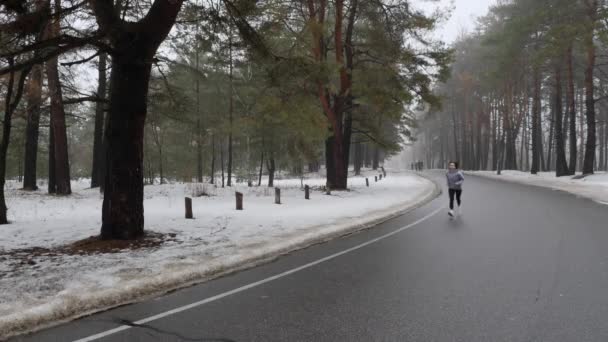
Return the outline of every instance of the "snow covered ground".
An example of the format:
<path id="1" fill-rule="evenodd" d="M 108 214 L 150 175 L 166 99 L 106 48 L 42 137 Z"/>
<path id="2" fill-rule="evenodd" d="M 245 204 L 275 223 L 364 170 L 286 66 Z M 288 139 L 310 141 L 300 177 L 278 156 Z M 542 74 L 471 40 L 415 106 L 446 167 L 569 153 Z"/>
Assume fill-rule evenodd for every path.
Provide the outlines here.
<path id="1" fill-rule="evenodd" d="M 17 263 L 10 252 L 33 247 L 56 248 L 98 234 L 101 221 L 101 197 L 98 190 L 87 189 L 88 182 L 73 182 L 74 195 L 65 198 L 46 195 L 43 191 L 27 193 L 17 189 L 18 184 L 8 183 L 7 196 L 11 224 L 0 228 L 0 338 L 4 335 L 136 300 L 207 279 L 227 271 L 250 265 L 302 247 L 366 227 L 411 208 L 434 195 L 437 190 L 432 182 L 407 172 L 389 173 L 387 178 L 375 184 L 371 171 L 370 187 L 365 187 L 365 177 L 354 177 L 349 180 L 350 192 L 334 192 L 329 196 L 318 190 L 311 191 L 311 200 L 305 201 L 300 179 L 277 180 L 275 185 L 282 189 L 282 205 L 274 205 L 274 189 L 251 187 L 240 184 L 232 189 L 179 183 L 145 187 L 145 208 L 146 230 L 171 235 L 171 239 L 160 246 L 98 255 L 38 255 L 26 263 Z M 210 196 L 193 197 L 194 220 L 184 220 L 184 198 L 202 190 Z M 234 190 L 244 193 L 244 211 L 235 211 Z M 324 185 L 324 178 L 304 179 L 312 188 Z"/>
<path id="2" fill-rule="evenodd" d="M 565 191 L 583 197 L 588 198 L 603 204 L 608 204 L 608 173 L 600 173 L 580 179 L 574 179 L 571 177 L 556 177 L 554 172 L 544 172 L 534 175 L 527 172 L 505 170 L 507 171 L 502 171 L 502 175 L 498 175 L 492 171 L 468 171 L 465 173 L 496 179 L 500 179 L 525 184 L 550 188 Z"/>

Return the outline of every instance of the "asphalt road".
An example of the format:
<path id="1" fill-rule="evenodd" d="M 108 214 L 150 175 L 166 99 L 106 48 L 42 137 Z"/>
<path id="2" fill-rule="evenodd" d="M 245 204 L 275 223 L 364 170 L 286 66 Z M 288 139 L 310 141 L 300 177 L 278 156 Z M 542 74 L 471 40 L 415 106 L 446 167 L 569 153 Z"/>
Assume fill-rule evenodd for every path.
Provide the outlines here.
<path id="1" fill-rule="evenodd" d="M 608 341 L 608 207 L 566 193 L 468 176 L 465 183 L 463 197 L 464 216 L 451 221 L 446 214 L 447 194 L 419 209 L 385 223 L 371 230 L 298 252 L 266 265 L 173 293 L 157 299 L 104 312 L 31 335 L 12 339 L 16 341 L 257 341 L 572 341 Z"/>

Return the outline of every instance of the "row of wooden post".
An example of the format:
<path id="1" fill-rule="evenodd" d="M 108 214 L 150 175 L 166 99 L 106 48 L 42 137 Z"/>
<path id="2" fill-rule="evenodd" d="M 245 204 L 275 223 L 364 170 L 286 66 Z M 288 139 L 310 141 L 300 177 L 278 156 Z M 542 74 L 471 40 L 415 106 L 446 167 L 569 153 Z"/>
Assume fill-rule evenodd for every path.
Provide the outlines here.
<path id="1" fill-rule="evenodd" d="M 186 219 L 193 219 L 192 198 L 186 197 L 185 200 L 185 215 Z M 235 192 L 236 200 L 236 210 L 243 210 L 243 193 L 239 192 Z M 275 204 L 281 204 L 281 192 L 280 188 L 275 188 Z M 304 188 L 305 192 L 305 199 L 310 201 L 310 187 L 306 184 Z M 383 179 L 383 175 L 386 179 L 386 173 L 383 169 L 383 174 L 374 177 L 376 182 Z M 369 187 L 369 178 L 365 178 L 366 186 Z M 331 193 L 329 187 L 327 189 L 327 194 L 330 195 Z"/>

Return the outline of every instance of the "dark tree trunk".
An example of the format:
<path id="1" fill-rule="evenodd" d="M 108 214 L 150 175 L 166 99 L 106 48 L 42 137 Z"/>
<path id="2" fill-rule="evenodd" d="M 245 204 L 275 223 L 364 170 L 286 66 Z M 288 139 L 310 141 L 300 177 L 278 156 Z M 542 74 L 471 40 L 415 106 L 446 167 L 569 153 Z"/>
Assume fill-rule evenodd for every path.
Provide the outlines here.
<path id="1" fill-rule="evenodd" d="M 275 167 L 275 160 L 272 156 L 267 162 L 267 169 L 269 178 L 268 181 L 268 187 L 274 187 L 274 180 L 276 168 Z"/>
<path id="2" fill-rule="evenodd" d="M 58 62 L 56 58 L 48 61 L 46 66 L 47 70 L 48 82 L 51 101 L 50 112 L 51 110 L 51 123 L 54 141 L 54 158 L 55 170 L 56 194 L 61 195 L 71 195 L 70 175 L 68 155 L 67 136 L 67 130 L 62 95 L 61 84 L 59 79 L 58 66 Z"/>
<path id="3" fill-rule="evenodd" d="M 110 117 L 108 113 L 108 108 L 107 101 L 104 110 L 104 118 L 102 126 L 101 151 L 101 156 L 98 161 L 99 161 L 99 167 L 100 173 L 98 178 L 100 191 L 102 194 L 105 190 L 105 188 L 107 165 L 107 153 L 109 147 L 107 139 L 105 132 L 109 129 L 109 122 Z M 154 181 L 152 174 L 151 158 L 148 158 L 148 174 L 150 175 L 149 180 L 150 184 L 153 185 Z M 110 77 L 110 94 L 112 90 L 112 77 Z M 106 92 L 106 100 L 108 100 L 108 95 Z M 146 143 L 144 139 L 144 151 Z"/>
<path id="4" fill-rule="evenodd" d="M 343 141 L 342 145 L 344 149 L 343 154 L 343 172 L 342 174 L 344 178 L 343 183 L 345 189 L 347 186 L 348 170 L 350 162 L 350 154 L 352 142 L 353 108 L 354 103 L 353 98 L 352 89 L 354 69 L 354 48 L 352 42 L 355 22 L 358 6 L 358 0 L 351 0 L 345 37 L 344 52 L 346 62 L 345 70 L 341 70 L 342 96 L 345 97 L 344 101 L 345 108 L 343 108 L 344 114 Z"/>
<path id="5" fill-rule="evenodd" d="M 103 169 L 102 168 L 104 155 L 103 140 L 103 132 L 105 108 L 106 91 L 107 87 L 107 77 L 106 73 L 107 65 L 107 56 L 104 52 L 99 55 L 98 75 L 99 83 L 98 81 L 97 95 L 99 102 L 96 103 L 95 123 L 94 131 L 93 152 L 93 159 L 91 181 L 91 187 L 95 188 L 100 186 L 102 182 Z"/>
<path id="6" fill-rule="evenodd" d="M 48 159 L 48 194 L 55 194 L 57 191 L 56 175 L 55 156 L 55 144 L 54 131 L 52 125 L 49 128 L 49 136 Z"/>
<path id="7" fill-rule="evenodd" d="M 327 139 L 326 144 L 326 150 L 329 154 L 326 159 L 327 167 L 327 186 L 331 189 L 343 190 L 347 188 L 347 165 L 344 165 L 347 158 L 345 155 L 344 136 L 341 131 L 339 134 L 335 134 Z M 339 129 L 342 129 L 341 124 Z"/>
<path id="8" fill-rule="evenodd" d="M 223 140 L 220 147 L 220 154 L 221 174 L 221 185 L 223 189 L 225 186 L 225 170 L 224 145 Z"/>
<path id="9" fill-rule="evenodd" d="M 333 157 L 334 151 L 333 153 L 334 143 L 333 144 L 334 136 L 329 136 L 325 142 L 325 154 L 326 176 L 326 186 L 331 188 L 332 184 L 335 184 L 336 181 L 335 176 L 336 178 L 335 166 Z"/>
<path id="10" fill-rule="evenodd" d="M 135 239 L 142 236 L 144 231 L 143 182 L 143 159 L 144 129 L 147 110 L 147 100 L 149 80 L 154 56 L 158 48 L 168 35 L 181 8 L 182 0 L 168 1 L 154 0 L 146 16 L 138 22 L 125 22 L 117 16 L 111 1 L 91 1 L 91 7 L 94 12 L 101 31 L 109 32 L 112 49 L 112 63 L 110 100 L 107 126 L 104 135 L 106 142 L 106 159 L 105 186 L 102 216 L 101 239 Z"/>
<path id="11" fill-rule="evenodd" d="M 32 67 L 26 94 L 28 100 L 26 115 L 27 120 L 26 129 L 24 166 L 23 189 L 27 191 L 33 191 L 38 189 L 37 182 L 37 161 L 39 142 L 39 133 L 42 98 L 43 72 L 43 64 L 38 64 Z M 47 9 L 50 4 L 48 0 L 35 0 L 35 6 L 36 10 L 42 10 Z M 47 22 L 41 26 L 41 31 L 37 37 L 37 41 L 41 41 L 45 38 Z M 40 55 L 41 51 L 34 51 L 35 56 Z"/>
<path id="12" fill-rule="evenodd" d="M 599 131 L 600 134 L 599 139 L 600 148 L 599 149 L 599 169 L 605 171 L 606 171 L 606 124 L 607 126 L 606 119 L 607 121 L 606 115 L 606 111 L 605 104 L 601 104 L 599 108 L 599 112 L 598 114 L 600 119 L 599 122 L 600 126 Z M 600 91 L 603 93 L 605 90 L 604 83 L 601 79 L 600 84 Z"/>
<path id="13" fill-rule="evenodd" d="M 522 136 L 520 150 L 520 160 L 519 164 L 520 168 L 524 168 L 524 159 L 526 147 L 526 121 L 524 116 L 524 119 L 522 123 Z"/>
<path id="14" fill-rule="evenodd" d="M 553 145 L 555 129 L 555 109 L 553 109 L 551 115 L 551 119 L 549 133 L 549 137 L 547 141 L 548 146 L 547 151 L 547 155 L 544 171 L 546 172 L 551 171 L 552 163 Z"/>
<path id="15" fill-rule="evenodd" d="M 567 53 L 568 84 L 567 87 L 569 125 L 569 146 L 570 144 L 569 153 L 569 175 L 573 175 L 576 173 L 577 165 L 577 143 L 576 120 L 576 102 L 574 84 L 573 59 L 573 48 L 570 44 Z"/>
<path id="16" fill-rule="evenodd" d="M 367 168 L 371 168 L 372 162 L 372 149 L 370 145 L 369 144 L 365 144 L 364 147 L 364 166 Z"/>
<path id="17" fill-rule="evenodd" d="M 563 130 L 563 114 L 562 91 L 562 80 L 561 65 L 557 65 L 555 72 L 555 102 L 554 106 L 555 118 L 555 133 L 556 155 L 556 176 L 559 177 L 564 176 L 568 174 L 568 167 L 565 152 L 565 146 Z"/>
<path id="18" fill-rule="evenodd" d="M 23 189 L 30 191 L 37 190 L 37 159 L 39 136 L 39 128 L 41 108 L 42 98 L 42 65 L 37 65 L 32 68 L 26 96 L 28 101 L 27 110 L 26 140 L 25 145 L 24 177 L 23 182 Z"/>
<path id="19" fill-rule="evenodd" d="M 215 169 L 216 153 L 216 149 L 215 136 L 213 133 L 212 138 L 212 149 L 211 168 L 211 173 L 210 177 L 211 181 L 210 182 L 211 184 L 215 184 Z"/>
<path id="20" fill-rule="evenodd" d="M 533 113 L 532 122 L 532 165 L 531 174 L 537 174 L 540 170 L 540 160 L 542 156 L 541 153 L 541 133 L 542 135 L 540 124 L 541 120 L 540 119 L 541 110 L 540 103 L 540 77 L 539 72 L 537 68 L 535 68 L 533 78 L 533 102 L 532 115 Z"/>
<path id="21" fill-rule="evenodd" d="M 203 151 L 202 140 L 201 123 L 201 118 L 198 118 L 197 121 L 197 176 L 197 182 L 202 184 L 203 180 Z"/>
<path id="22" fill-rule="evenodd" d="M 262 151 L 260 159 L 259 177 L 258 178 L 258 186 L 261 186 L 263 173 L 264 159 L 264 152 Z"/>
<path id="23" fill-rule="evenodd" d="M 578 114 L 579 116 L 579 125 L 578 129 L 579 133 L 579 140 L 578 167 L 578 171 L 582 171 L 583 167 L 585 152 L 585 118 L 584 93 L 584 89 L 580 88 L 578 92 L 579 103 L 580 103 Z"/>
<path id="24" fill-rule="evenodd" d="M 203 145 L 202 124 L 202 120 L 200 106 L 200 76 L 196 74 L 196 106 L 197 122 L 196 126 L 197 146 L 197 181 L 202 184 L 203 181 Z M 199 72 L 200 54 L 199 52 L 200 48 L 197 44 L 196 49 L 195 59 L 196 57 L 195 65 L 197 72 Z M 199 31 L 199 27 L 197 23 L 197 35 Z"/>
<path id="25" fill-rule="evenodd" d="M 165 180 L 163 162 L 163 153 L 162 144 L 158 144 L 157 149 L 158 147 L 159 163 L 159 171 L 160 183 L 161 185 L 166 183 Z"/>
<path id="26" fill-rule="evenodd" d="M 492 130 L 492 171 L 496 171 L 498 168 L 498 133 L 499 119 L 497 114 L 497 110 L 496 107 L 493 111 L 492 116 L 493 117 L 492 124 L 493 125 Z"/>
<path id="27" fill-rule="evenodd" d="M 230 87 L 229 94 L 229 125 L 228 148 L 228 161 L 227 174 L 228 172 L 227 186 L 230 187 L 232 186 L 233 147 L 233 113 L 234 109 L 233 80 L 233 67 L 232 44 L 232 32 L 230 29 L 229 44 L 230 55 L 229 57 L 230 61 L 229 66 L 229 80 L 230 78 L 229 87 Z"/>
<path id="28" fill-rule="evenodd" d="M 458 141 L 458 121 L 456 116 L 455 103 L 454 104 L 455 100 L 452 96 L 451 101 L 451 110 L 453 126 L 454 151 L 455 155 L 455 161 L 459 161 L 460 163 L 460 155 L 461 157 Z"/>
<path id="29" fill-rule="evenodd" d="M 362 167 L 363 161 L 363 144 L 359 143 L 355 143 L 354 162 L 354 166 L 355 174 L 360 176 Z"/>
<path id="30" fill-rule="evenodd" d="M 8 81 L 4 109 L 4 116 L 2 122 L 2 138 L 0 141 L 0 224 L 8 224 L 6 201 L 4 191 L 6 179 L 6 165 L 8 149 L 10 142 L 12 119 L 14 113 L 21 99 L 23 93 L 23 89 L 25 85 L 25 81 L 30 69 L 26 69 L 21 72 L 15 91 L 15 72 L 10 73 Z M 14 61 L 11 57 L 9 60 L 9 67 L 13 67 Z"/>
<path id="31" fill-rule="evenodd" d="M 596 50 L 593 39 L 594 40 L 593 31 L 588 34 L 586 41 L 587 55 L 587 62 L 585 72 L 585 100 L 586 110 L 587 138 L 585 148 L 585 155 L 583 165 L 583 174 L 593 174 L 594 170 L 596 153 L 596 121 L 595 100 L 594 95 L 595 91 L 594 78 L 594 72 L 596 56 Z M 594 14 L 592 14 L 592 19 L 594 18 Z"/>
<path id="32" fill-rule="evenodd" d="M 101 235 L 102 239 L 134 239 L 143 235 L 144 225 L 143 190 L 143 156 L 144 128 L 147 109 L 148 84 L 152 65 L 139 59 L 117 55 L 112 58 L 111 89 L 108 125 L 104 133 L 107 144 L 105 182 Z"/>
<path id="33" fill-rule="evenodd" d="M 70 175 L 68 151 L 67 132 L 65 113 L 63 102 L 62 87 L 60 80 L 58 66 L 58 58 L 54 57 L 46 62 L 46 69 L 48 85 L 50 97 L 50 122 L 53 129 L 54 141 L 55 172 L 56 186 L 56 194 L 61 195 L 71 195 Z M 49 37 L 55 37 L 59 36 L 60 24 L 59 20 L 55 18 L 47 27 L 47 33 Z M 55 0 L 55 14 L 61 11 L 60 4 L 60 0 Z"/>
<path id="34" fill-rule="evenodd" d="M 372 169 L 376 171 L 379 167 L 380 152 L 380 148 L 377 146 L 374 147 L 373 162 Z"/>
<path id="35" fill-rule="evenodd" d="M 347 184 L 348 173 L 350 161 L 350 153 L 352 133 L 352 114 L 350 110 L 347 110 L 345 114 L 345 121 L 344 128 L 343 141 L 342 145 L 344 149 L 343 154 L 343 162 L 342 160 L 343 170 L 341 174 L 346 178 L 341 182 L 346 190 Z M 351 97 L 348 97 L 347 101 L 347 105 L 350 109 L 352 101 Z"/>

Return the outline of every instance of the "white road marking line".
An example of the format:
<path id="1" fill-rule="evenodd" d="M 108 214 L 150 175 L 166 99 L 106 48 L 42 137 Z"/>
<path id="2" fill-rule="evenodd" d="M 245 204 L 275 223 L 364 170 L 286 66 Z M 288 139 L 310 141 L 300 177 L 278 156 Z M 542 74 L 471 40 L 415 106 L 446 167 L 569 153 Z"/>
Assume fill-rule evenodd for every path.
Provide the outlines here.
<path id="1" fill-rule="evenodd" d="M 444 209 L 439 208 L 420 219 L 408 225 L 386 234 L 350 248 L 287 271 L 241 287 L 183 306 L 152 316 L 133 322 L 137 325 L 141 325 L 194 308 L 247 290 L 273 281 L 312 267 L 367 246 L 397 234 L 422 222 L 430 218 Z M 88 342 L 95 341 L 113 334 L 130 329 L 133 326 L 122 325 L 122 326 L 80 339 L 73 342 Z"/>

